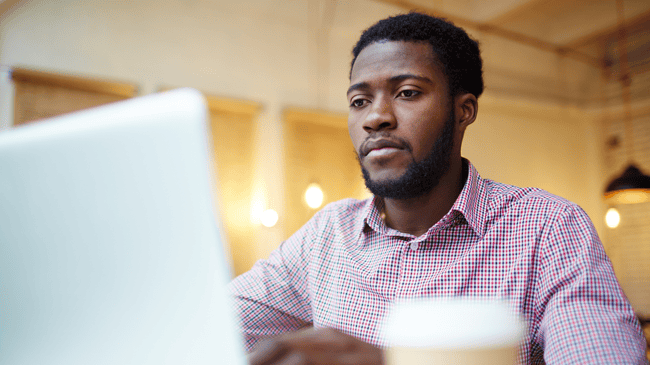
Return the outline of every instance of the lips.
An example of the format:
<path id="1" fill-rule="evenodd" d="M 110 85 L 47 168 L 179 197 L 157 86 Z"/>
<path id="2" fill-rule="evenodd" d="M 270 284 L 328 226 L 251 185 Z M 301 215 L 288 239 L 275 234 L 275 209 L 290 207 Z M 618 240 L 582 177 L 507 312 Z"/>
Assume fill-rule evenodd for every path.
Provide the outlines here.
<path id="1" fill-rule="evenodd" d="M 361 147 L 360 151 L 363 157 L 367 156 L 370 152 L 374 150 L 378 150 L 386 148 L 403 149 L 407 149 L 405 143 L 388 139 L 377 139 L 373 140 L 367 140 Z"/>

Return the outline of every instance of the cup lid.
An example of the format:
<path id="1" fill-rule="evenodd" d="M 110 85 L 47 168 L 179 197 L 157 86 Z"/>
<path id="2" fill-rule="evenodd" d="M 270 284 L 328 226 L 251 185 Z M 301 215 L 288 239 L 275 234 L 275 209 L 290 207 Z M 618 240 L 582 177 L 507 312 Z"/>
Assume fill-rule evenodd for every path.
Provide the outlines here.
<path id="1" fill-rule="evenodd" d="M 433 298 L 419 298 L 406 301 L 395 302 L 384 323 L 383 332 L 389 346 L 410 347 L 422 347 L 446 349 L 459 349 L 493 347 L 505 347 L 519 344 L 526 333 L 526 323 L 508 307 L 507 302 L 489 299 L 467 298 L 441 299 Z"/>

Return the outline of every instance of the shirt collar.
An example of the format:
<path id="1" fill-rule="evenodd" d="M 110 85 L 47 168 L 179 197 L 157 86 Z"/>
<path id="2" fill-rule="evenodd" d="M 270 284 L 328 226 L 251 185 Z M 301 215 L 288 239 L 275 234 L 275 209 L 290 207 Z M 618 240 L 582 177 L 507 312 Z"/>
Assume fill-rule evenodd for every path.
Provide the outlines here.
<path id="1" fill-rule="evenodd" d="M 388 228 L 385 224 L 383 214 L 384 204 L 383 199 L 376 196 L 372 197 L 374 198 L 369 199 L 364 212 L 362 216 L 365 217 L 364 222 L 364 228 L 368 227 L 377 232 L 386 233 Z"/>
<path id="2" fill-rule="evenodd" d="M 485 224 L 487 217 L 488 199 L 488 195 L 484 180 L 481 178 L 476 169 L 468 160 L 463 159 L 464 164 L 467 168 L 468 173 L 464 187 L 449 212 L 457 212 L 461 214 L 476 234 L 481 238 L 485 233 Z"/>
<path id="3" fill-rule="evenodd" d="M 467 160 L 463 158 L 463 164 L 467 172 L 467 178 L 464 187 L 448 213 L 443 217 L 439 223 L 443 222 L 452 222 L 456 221 L 458 215 L 462 216 L 478 237 L 482 237 L 485 234 L 485 222 L 487 218 L 488 195 L 484 180 L 480 176 L 474 166 Z M 368 200 L 361 217 L 364 217 L 359 228 L 364 229 L 369 228 L 379 233 L 388 233 L 389 230 L 399 235 L 399 232 L 391 229 L 386 226 L 382 217 L 383 205 L 383 200 L 376 196 Z"/>

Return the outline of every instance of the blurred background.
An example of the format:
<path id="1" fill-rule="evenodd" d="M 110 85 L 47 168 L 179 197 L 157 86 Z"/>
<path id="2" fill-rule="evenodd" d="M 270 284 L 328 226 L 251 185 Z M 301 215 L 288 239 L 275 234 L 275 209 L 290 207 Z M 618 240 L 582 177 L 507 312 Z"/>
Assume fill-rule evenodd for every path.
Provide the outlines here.
<path id="1" fill-rule="evenodd" d="M 205 92 L 210 110 L 221 206 L 236 275 L 248 269 L 257 259 L 265 257 L 326 203 L 346 197 L 368 198 L 347 132 L 346 99 L 351 50 L 361 31 L 380 19 L 414 9 L 447 17 L 481 42 L 487 91 L 479 100 L 478 120 L 467 131 L 462 154 L 474 163 L 483 177 L 514 185 L 540 187 L 579 204 L 592 218 L 628 297 L 639 314 L 650 317 L 650 202 L 623 204 L 602 198 L 607 185 L 632 162 L 647 174 L 650 170 L 650 2 L 646 0 L 409 0 L 301 0 L 283 1 L 249 0 L 149 0 L 127 1 L 82 0 L 0 0 L 0 132 L 38 119 L 140 95 L 189 86 Z"/>

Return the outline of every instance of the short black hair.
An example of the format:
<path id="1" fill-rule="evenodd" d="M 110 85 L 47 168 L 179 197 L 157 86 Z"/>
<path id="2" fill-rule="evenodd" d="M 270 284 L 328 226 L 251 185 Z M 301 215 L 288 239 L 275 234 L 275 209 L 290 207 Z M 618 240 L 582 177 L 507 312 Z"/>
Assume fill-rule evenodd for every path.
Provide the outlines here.
<path id="1" fill-rule="evenodd" d="M 468 92 L 478 97 L 482 94 L 484 87 L 482 72 L 482 62 L 478 42 L 470 37 L 463 29 L 456 26 L 447 20 L 416 12 L 412 12 L 383 19 L 364 31 L 352 51 L 353 55 L 351 70 L 359 54 L 365 47 L 376 42 L 387 41 L 397 41 L 428 42 L 432 47 L 435 58 L 441 66 L 448 80 L 450 95 L 455 96 L 463 92 Z"/>

